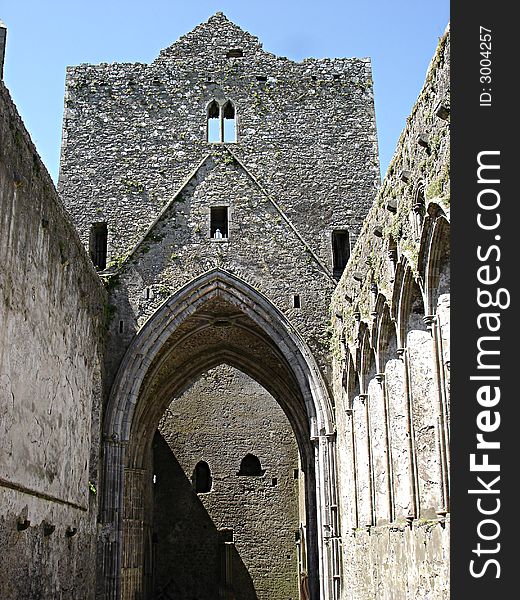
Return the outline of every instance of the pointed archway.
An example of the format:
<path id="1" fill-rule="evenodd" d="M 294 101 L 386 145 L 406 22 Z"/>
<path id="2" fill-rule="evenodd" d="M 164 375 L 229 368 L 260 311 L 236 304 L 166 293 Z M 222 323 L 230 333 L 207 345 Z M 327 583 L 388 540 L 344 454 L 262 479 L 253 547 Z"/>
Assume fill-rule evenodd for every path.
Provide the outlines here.
<path id="1" fill-rule="evenodd" d="M 148 532 L 145 514 L 145 483 L 150 474 L 150 455 L 152 442 L 159 420 L 173 397 L 183 392 L 200 374 L 223 362 L 242 371 L 260 383 L 278 402 L 291 424 L 298 446 L 306 483 L 305 494 L 308 530 L 307 548 L 311 596 L 313 600 L 333 598 L 333 584 L 339 562 L 335 464 L 335 436 L 333 414 L 327 388 L 311 352 L 285 316 L 264 296 L 244 281 L 229 273 L 215 269 L 195 279 L 168 299 L 145 324 L 128 349 L 118 371 L 108 402 L 104 420 L 104 477 L 102 491 L 101 520 L 108 535 L 104 539 L 102 569 L 106 599 L 134 598 L 136 590 L 142 594 L 145 576 L 145 549 Z M 131 532 L 124 524 L 125 509 L 133 514 Z"/>

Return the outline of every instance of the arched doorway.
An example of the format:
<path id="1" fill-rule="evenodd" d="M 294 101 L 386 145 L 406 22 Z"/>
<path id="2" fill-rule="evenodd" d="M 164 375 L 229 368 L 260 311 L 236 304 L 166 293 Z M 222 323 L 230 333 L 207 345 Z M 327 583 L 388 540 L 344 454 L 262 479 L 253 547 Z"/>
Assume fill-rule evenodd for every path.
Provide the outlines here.
<path id="1" fill-rule="evenodd" d="M 310 591 L 312 600 L 333 600 L 333 579 L 337 577 L 339 528 L 337 514 L 335 459 L 335 433 L 331 405 L 326 387 L 312 354 L 284 316 L 272 303 L 242 280 L 221 270 L 213 270 L 196 279 L 168 299 L 143 327 L 130 346 L 121 364 L 110 396 L 104 421 L 104 476 L 102 492 L 101 520 L 109 534 L 104 539 L 102 570 L 106 599 L 127 600 L 147 596 L 148 559 L 153 541 L 147 512 L 149 483 L 152 477 L 152 444 L 159 421 L 173 397 L 178 397 L 203 373 L 216 366 L 225 363 L 247 374 L 269 392 L 285 413 L 294 433 L 305 478 L 305 498 L 307 529 L 306 551 Z"/>
<path id="2" fill-rule="evenodd" d="M 302 498 L 304 476 L 300 469 L 297 444 L 288 419 L 274 398 L 248 375 L 226 364 L 222 364 L 204 373 L 178 398 L 174 398 L 160 421 L 153 445 L 153 518 L 151 524 L 155 548 L 151 582 L 152 598 L 185 598 L 201 600 L 236 598 L 243 600 L 298 600 L 298 578 L 305 567 L 299 565 L 299 530 L 306 531 L 306 518 Z"/>

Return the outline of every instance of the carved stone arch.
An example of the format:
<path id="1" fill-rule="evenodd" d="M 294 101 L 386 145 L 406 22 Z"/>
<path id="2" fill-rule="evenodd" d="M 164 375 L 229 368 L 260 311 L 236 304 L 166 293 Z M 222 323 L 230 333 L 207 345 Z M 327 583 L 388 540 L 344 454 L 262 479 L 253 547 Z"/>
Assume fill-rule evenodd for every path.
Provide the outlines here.
<path id="1" fill-rule="evenodd" d="M 380 325 L 384 307 L 387 302 L 386 298 L 382 293 L 378 293 L 374 306 L 372 323 L 371 326 L 371 339 L 375 354 L 376 371 L 379 372 L 381 366 L 379 358 L 379 346 L 378 342 Z"/>
<path id="2" fill-rule="evenodd" d="M 408 261 L 405 255 L 401 255 L 397 264 L 393 288 L 392 291 L 392 297 L 390 307 L 391 315 L 394 320 L 398 320 L 399 309 L 401 294 L 404 279 L 408 266 Z"/>
<path id="3" fill-rule="evenodd" d="M 417 182 L 414 188 L 412 199 L 412 209 L 411 214 L 413 230 L 417 239 L 421 238 L 422 226 L 426 213 L 425 186 L 424 181 L 420 178 Z"/>
<path id="4" fill-rule="evenodd" d="M 424 297 L 421 287 L 415 278 L 410 267 L 408 266 L 403 277 L 399 297 L 397 326 L 399 347 L 406 347 L 406 339 L 407 333 L 410 327 L 423 330 L 426 329 L 423 320 L 425 315 L 424 306 Z"/>
<path id="5" fill-rule="evenodd" d="M 346 376 L 343 385 L 344 393 L 346 398 L 345 409 L 351 411 L 353 408 L 353 403 L 354 397 L 360 395 L 360 385 L 359 374 L 356 368 L 356 359 L 352 356 L 352 352 L 349 350 L 346 356 L 346 368 L 345 372 Z"/>
<path id="6" fill-rule="evenodd" d="M 381 315 L 379 319 L 378 325 L 376 349 L 376 358 L 378 367 L 378 373 L 384 373 L 386 364 L 389 360 L 396 357 L 397 349 L 397 337 L 395 321 L 392 319 L 388 303 L 386 301 L 382 308 Z"/>
<path id="7" fill-rule="evenodd" d="M 224 119 L 232 119 L 236 118 L 236 109 L 235 105 L 232 100 L 228 99 L 223 103 L 222 108 L 222 114 Z"/>
<path id="8" fill-rule="evenodd" d="M 220 105 L 218 101 L 214 98 L 213 98 L 207 102 L 205 108 L 207 117 L 210 118 L 219 118 L 220 116 Z"/>
<path id="9" fill-rule="evenodd" d="M 443 216 L 439 216 L 435 220 L 431 229 L 431 235 L 429 241 L 424 279 L 425 283 L 426 314 L 431 315 L 435 314 L 436 310 L 437 298 L 444 293 L 449 293 L 450 287 L 450 222 Z"/>
<path id="10" fill-rule="evenodd" d="M 201 372 L 224 362 L 237 367 L 258 381 L 277 399 L 291 423 L 307 473 L 306 480 L 309 556 L 309 575 L 313 598 L 330 598 L 332 593 L 334 556 L 326 540 L 330 534 L 331 512 L 337 498 L 335 468 L 335 420 L 328 389 L 311 351 L 283 313 L 262 294 L 239 277 L 219 269 L 214 269 L 193 280 L 166 300 L 143 326 L 130 345 L 121 363 L 108 400 L 104 420 L 103 478 L 100 520 L 112 534 L 105 540 L 102 561 L 106 599 L 118 600 L 121 592 L 123 521 L 126 487 L 138 496 L 147 476 L 147 457 L 159 419 L 174 395 L 183 391 Z M 136 539 L 132 543 L 132 549 L 143 543 Z M 141 594 L 138 581 L 132 589 Z M 259 360 L 260 353 L 266 361 Z"/>
<path id="11" fill-rule="evenodd" d="M 372 346 L 370 332 L 367 326 L 361 339 L 361 354 L 360 377 L 360 390 L 362 394 L 368 394 L 368 385 L 371 375 L 375 375 L 375 356 L 374 349 Z"/>

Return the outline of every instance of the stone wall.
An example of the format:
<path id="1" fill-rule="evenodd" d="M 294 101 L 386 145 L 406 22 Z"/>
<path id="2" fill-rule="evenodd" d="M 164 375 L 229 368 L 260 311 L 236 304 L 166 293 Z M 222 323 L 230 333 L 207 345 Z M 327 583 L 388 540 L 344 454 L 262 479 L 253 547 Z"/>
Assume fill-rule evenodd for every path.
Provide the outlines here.
<path id="1" fill-rule="evenodd" d="M 225 549 L 219 539 L 219 530 L 233 529 L 232 542 L 233 564 L 228 585 L 229 596 L 249 600 L 285 600 L 298 598 L 298 563 L 296 533 L 299 529 L 298 502 L 299 469 L 296 442 L 287 418 L 274 399 L 258 384 L 241 372 L 224 364 L 207 372 L 179 398 L 174 400 L 160 422 L 159 430 L 166 443 L 156 440 L 154 471 L 156 482 L 154 486 L 155 506 L 154 527 L 157 543 L 156 589 L 181 590 L 203 600 L 213 600 L 226 585 L 221 563 Z M 193 488 L 193 474 L 199 460 L 207 463 L 211 470 L 211 492 L 196 494 Z M 251 453 L 261 461 L 262 476 L 239 476 L 241 460 Z"/>
<path id="2" fill-rule="evenodd" d="M 329 303 L 338 279 L 334 276 L 333 234 L 346 230 L 353 244 L 380 183 L 370 59 L 309 59 L 299 63 L 265 52 L 258 40 L 218 13 L 163 51 L 151 64 L 82 65 L 68 69 L 59 189 L 87 249 L 91 245 L 93 225 L 108 226 L 107 267 L 102 276 L 108 279 L 111 319 L 107 351 L 107 383 L 117 382 L 108 403 L 106 436 L 116 442 L 106 451 L 106 513 L 102 515 L 107 530 L 118 531 L 120 514 L 113 496 L 120 493 L 119 460 L 123 461 L 128 488 L 142 489 L 124 505 L 123 598 L 147 592 L 142 556 L 148 549 L 134 540 L 147 528 L 143 482 L 149 478 L 147 455 L 169 388 L 194 371 L 198 364 L 221 354 L 254 377 L 268 379 L 280 393 L 269 390 L 284 407 L 305 448 L 306 480 L 324 488 L 310 492 L 322 515 L 314 509 L 311 586 L 318 587 L 318 545 L 324 546 L 324 537 L 337 534 L 328 512 L 335 510 L 334 488 L 325 472 L 334 468 L 327 455 L 333 437 L 325 437 L 316 467 L 312 438 L 329 434 L 331 406 L 324 380 L 331 377 Z M 208 111 L 215 101 L 221 110 L 229 100 L 234 104 L 237 141 L 215 144 L 208 141 Z M 224 239 L 211 238 L 211 212 L 216 207 L 225 207 L 229 218 L 228 236 Z M 338 560 L 324 557 L 338 552 L 335 538 L 333 552 L 328 547 L 321 552 L 323 587 L 328 586 Z M 314 381 L 303 373 L 295 354 L 284 358 L 289 338 L 296 340 Z M 139 363 L 143 377 L 133 380 L 131 393 L 124 398 L 118 383 Z M 118 566 L 104 576 L 111 594 L 118 596 Z M 153 329 L 178 310 L 183 312 L 163 332 Z M 254 323 L 261 306 L 271 315 L 263 328 Z M 141 360 L 140 344 L 151 342 L 154 349 Z M 118 559 L 107 558 L 103 564 L 111 568 Z M 248 434 L 253 441 L 259 433 L 253 427 Z M 302 399 L 308 387 L 313 399 Z M 115 550 L 106 542 L 107 557 Z M 274 332 L 283 322 L 284 334 Z M 200 304 L 207 293 L 208 305 Z"/>
<path id="3" fill-rule="evenodd" d="M 425 84 L 404 129 L 380 191 L 366 219 L 351 258 L 333 296 L 331 315 L 333 324 L 334 384 L 339 451 L 338 462 L 343 549 L 343 599 L 446 599 L 449 595 L 449 236 L 449 29 L 441 40 L 426 77 Z"/>
<path id="4" fill-rule="evenodd" d="M 68 69 L 59 190 L 87 247 L 92 223 L 108 223 L 108 273 L 120 268 L 120 288 L 113 294 L 115 343 L 109 351 L 116 365 L 129 341 L 165 298 L 200 274 L 217 267 L 238 275 L 264 294 L 295 323 L 325 368 L 327 307 L 336 282 L 332 276 L 332 231 L 346 228 L 354 242 L 379 182 L 379 173 L 370 59 L 309 59 L 299 63 L 264 52 L 260 42 L 218 13 L 168 48 L 151 64 L 82 65 Z M 237 143 L 208 143 L 207 138 L 207 106 L 213 99 L 221 103 L 230 98 L 236 109 Z M 229 240 L 225 243 L 212 243 L 209 232 L 210 207 L 229 206 Z M 293 310 L 293 295 L 300 294 L 301 309 Z M 242 50 L 242 58 L 226 57 L 231 49 Z M 124 335 L 116 332 L 120 321 L 124 321 Z"/>
<path id="5" fill-rule="evenodd" d="M 0 597 L 24 600 L 46 598 L 69 600 L 93 598 L 95 584 L 95 556 L 97 497 L 89 489 L 89 481 L 96 485 L 97 480 L 105 294 L 102 284 L 94 269 L 4 86 L 0 83 L 0 492 Z"/>

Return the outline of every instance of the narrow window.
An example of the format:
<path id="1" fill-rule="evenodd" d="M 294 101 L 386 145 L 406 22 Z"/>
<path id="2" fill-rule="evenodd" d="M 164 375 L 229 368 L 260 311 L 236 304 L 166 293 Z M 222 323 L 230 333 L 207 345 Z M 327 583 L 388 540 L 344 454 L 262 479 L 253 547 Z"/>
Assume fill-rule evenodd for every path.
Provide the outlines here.
<path id="1" fill-rule="evenodd" d="M 125 321 L 121 320 L 119 322 L 119 333 L 123 333 L 124 331 L 124 322 Z"/>
<path id="2" fill-rule="evenodd" d="M 199 461 L 195 467 L 192 478 L 192 482 L 195 493 L 207 493 L 211 491 L 212 485 L 212 480 L 211 471 L 209 465 L 204 461 Z"/>
<path id="3" fill-rule="evenodd" d="M 295 294 L 294 296 L 293 294 L 293 307 L 296 308 L 301 308 L 301 301 L 300 296 L 299 294 Z"/>
<path id="4" fill-rule="evenodd" d="M 210 232 L 211 238 L 216 239 L 221 239 L 228 238 L 228 207 L 224 206 L 225 207 L 211 207 L 210 212 Z"/>
<path id="5" fill-rule="evenodd" d="M 260 476 L 264 474 L 266 470 L 262 470 L 261 465 L 259 458 L 252 454 L 247 454 L 242 460 L 238 474 L 242 476 Z"/>
<path id="6" fill-rule="evenodd" d="M 207 126 L 207 136 L 208 142 L 221 142 L 220 121 L 220 108 L 217 102 L 214 100 L 208 105 Z"/>
<path id="7" fill-rule="evenodd" d="M 96 268 L 103 271 L 106 267 L 107 251 L 107 223 L 94 223 L 91 227 L 89 243 L 89 247 L 91 259 Z"/>
<path id="8" fill-rule="evenodd" d="M 222 140 L 227 143 L 232 143 L 236 142 L 236 129 L 235 110 L 232 102 L 228 101 L 224 106 L 222 111 L 223 121 L 223 133 Z"/>
<path id="9" fill-rule="evenodd" d="M 235 143 L 237 138 L 236 119 L 236 113 L 234 105 L 230 100 L 226 101 L 221 107 L 216 100 L 212 100 L 208 106 L 207 111 L 207 141 L 211 143 Z"/>
<path id="10" fill-rule="evenodd" d="M 336 230 L 332 232 L 333 267 L 333 276 L 338 280 L 341 276 L 349 259 L 350 253 L 350 247 L 349 234 L 347 230 Z"/>
<path id="11" fill-rule="evenodd" d="M 414 199 L 412 220 L 412 224 L 416 238 L 420 238 L 422 229 L 422 226 L 425 214 L 425 206 L 424 185 L 421 183 L 417 188 Z"/>
<path id="12" fill-rule="evenodd" d="M 277 485 L 278 483 L 278 479 L 276 478 L 272 478 L 272 487 L 278 486 Z"/>

